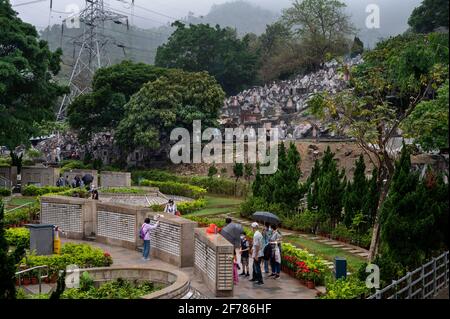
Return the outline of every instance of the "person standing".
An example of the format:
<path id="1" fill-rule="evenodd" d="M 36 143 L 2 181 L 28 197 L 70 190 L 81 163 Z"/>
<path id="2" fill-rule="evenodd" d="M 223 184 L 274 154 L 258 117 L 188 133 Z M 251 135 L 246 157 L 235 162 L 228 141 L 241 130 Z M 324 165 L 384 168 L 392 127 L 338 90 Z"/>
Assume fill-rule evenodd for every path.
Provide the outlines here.
<path id="1" fill-rule="evenodd" d="M 249 250 L 250 250 L 248 241 L 244 232 L 242 235 L 241 233 L 241 247 L 240 251 L 242 268 L 242 273 L 239 275 L 242 276 L 249 277 Z"/>
<path id="2" fill-rule="evenodd" d="M 282 237 L 275 224 L 272 228 L 272 235 L 270 239 L 270 244 L 272 249 L 271 258 L 271 262 L 272 274 L 268 277 L 272 277 L 277 280 L 280 276 L 281 268 L 281 239 Z"/>
<path id="3" fill-rule="evenodd" d="M 159 221 L 157 221 L 155 225 L 151 225 L 150 222 L 150 218 L 146 218 L 143 225 L 141 227 L 141 237 L 143 237 L 144 244 L 143 249 L 143 260 L 144 260 L 148 261 L 151 247 L 150 245 L 150 241 L 151 235 L 150 237 L 150 232 L 155 229 L 159 226 Z"/>
<path id="4" fill-rule="evenodd" d="M 263 252 L 265 248 L 269 243 L 272 235 L 272 229 L 269 223 L 265 222 L 265 227 L 262 233 L 263 237 Z M 264 259 L 264 271 L 267 275 L 269 272 L 269 260 Z"/>
<path id="5" fill-rule="evenodd" d="M 254 232 L 253 243 L 252 253 L 253 265 L 253 270 L 252 279 L 249 281 L 255 282 L 259 285 L 264 284 L 262 276 L 261 267 L 261 262 L 263 255 L 263 237 L 259 229 L 259 224 L 255 222 L 250 225 Z"/>
<path id="6" fill-rule="evenodd" d="M 167 203 L 165 207 L 164 212 L 172 215 L 176 215 L 177 211 L 177 209 L 176 205 L 172 199 L 170 199 L 168 203 Z"/>

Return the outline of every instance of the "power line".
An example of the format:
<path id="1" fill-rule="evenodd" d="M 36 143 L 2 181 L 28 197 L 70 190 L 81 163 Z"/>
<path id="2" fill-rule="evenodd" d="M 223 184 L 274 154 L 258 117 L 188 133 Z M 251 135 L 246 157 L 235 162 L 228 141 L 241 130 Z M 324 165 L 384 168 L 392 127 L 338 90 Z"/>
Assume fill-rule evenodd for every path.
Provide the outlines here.
<path id="1" fill-rule="evenodd" d="M 49 1 L 50 0 L 33 0 L 35 1 L 31 1 L 17 4 L 13 5 L 12 6 L 12 7 L 16 7 L 28 5 L 37 3 Z"/>

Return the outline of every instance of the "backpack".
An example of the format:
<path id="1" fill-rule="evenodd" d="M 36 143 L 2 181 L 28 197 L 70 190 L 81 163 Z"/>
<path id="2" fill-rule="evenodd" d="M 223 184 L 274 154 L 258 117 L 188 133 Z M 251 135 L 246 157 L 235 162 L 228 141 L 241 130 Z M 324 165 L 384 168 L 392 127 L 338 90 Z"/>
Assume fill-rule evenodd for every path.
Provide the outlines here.
<path id="1" fill-rule="evenodd" d="M 144 233 L 143 226 L 145 225 L 142 225 L 140 230 L 139 233 L 139 238 L 143 240 L 144 240 L 145 236 L 145 231 Z"/>

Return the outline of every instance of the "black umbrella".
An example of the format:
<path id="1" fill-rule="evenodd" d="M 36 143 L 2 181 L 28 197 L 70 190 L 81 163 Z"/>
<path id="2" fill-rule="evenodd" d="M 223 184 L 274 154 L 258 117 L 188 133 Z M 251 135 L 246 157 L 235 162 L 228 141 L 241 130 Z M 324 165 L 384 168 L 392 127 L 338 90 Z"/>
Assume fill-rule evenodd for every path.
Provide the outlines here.
<path id="1" fill-rule="evenodd" d="M 275 225 L 277 225 L 281 223 L 279 217 L 272 213 L 268 212 L 257 212 L 252 215 L 252 216 L 254 220 L 258 221 Z"/>
<path id="2" fill-rule="evenodd" d="M 223 228 L 220 233 L 221 235 L 237 248 L 240 247 L 241 242 L 240 237 L 242 233 L 244 230 L 242 226 L 242 225 L 235 223 L 230 223 Z"/>
<path id="3" fill-rule="evenodd" d="M 88 173 L 89 174 L 84 175 L 82 179 L 84 183 L 84 184 L 89 185 L 87 184 L 93 183 L 91 182 L 95 179 L 94 178 L 92 175 Z"/>

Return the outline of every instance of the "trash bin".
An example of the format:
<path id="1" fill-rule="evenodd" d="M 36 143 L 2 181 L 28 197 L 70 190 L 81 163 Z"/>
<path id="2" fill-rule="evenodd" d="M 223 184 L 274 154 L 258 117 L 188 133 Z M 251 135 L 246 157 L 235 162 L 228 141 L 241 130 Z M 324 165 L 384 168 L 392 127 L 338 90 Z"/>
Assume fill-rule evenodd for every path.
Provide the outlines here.
<path id="1" fill-rule="evenodd" d="M 335 257 L 334 266 L 334 271 L 336 280 L 342 278 L 346 279 L 347 275 L 347 261 L 345 258 L 339 257 Z"/>
<path id="2" fill-rule="evenodd" d="M 54 228 L 54 225 L 44 224 L 28 224 L 24 226 L 30 229 L 30 250 L 35 251 L 37 255 L 52 255 L 54 250 L 54 236 L 53 232 Z"/>

